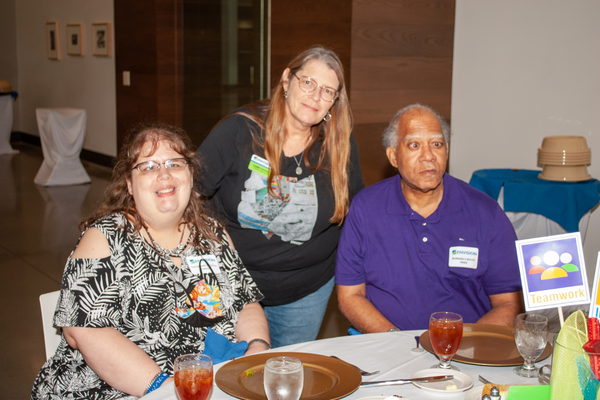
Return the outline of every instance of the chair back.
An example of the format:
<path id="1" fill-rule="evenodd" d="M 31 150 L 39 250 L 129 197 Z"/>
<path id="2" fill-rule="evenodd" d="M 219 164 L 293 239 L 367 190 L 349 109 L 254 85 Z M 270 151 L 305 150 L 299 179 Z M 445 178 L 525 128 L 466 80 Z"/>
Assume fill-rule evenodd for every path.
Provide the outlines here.
<path id="1" fill-rule="evenodd" d="M 48 293 L 42 294 L 39 299 L 40 301 L 44 338 L 45 344 L 46 358 L 48 359 L 53 356 L 61 340 L 61 331 L 53 326 L 53 318 L 58 300 L 60 291 L 55 291 Z"/>

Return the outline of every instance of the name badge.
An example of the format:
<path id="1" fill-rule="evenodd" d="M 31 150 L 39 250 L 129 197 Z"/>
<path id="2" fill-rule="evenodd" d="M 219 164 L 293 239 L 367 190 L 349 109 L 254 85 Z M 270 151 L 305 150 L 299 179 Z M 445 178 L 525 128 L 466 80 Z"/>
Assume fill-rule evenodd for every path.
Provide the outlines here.
<path id="1" fill-rule="evenodd" d="M 200 261 L 201 257 L 188 257 L 187 259 L 187 263 L 192 273 L 196 275 L 200 275 Z"/>
<path id="2" fill-rule="evenodd" d="M 248 168 L 249 170 L 254 171 L 268 178 L 270 171 L 270 166 L 268 160 L 254 154 L 253 154 L 250 161 Z"/>
<path id="3" fill-rule="evenodd" d="M 479 249 L 475 247 L 455 246 L 449 248 L 449 261 L 448 263 L 449 267 L 457 267 L 462 268 L 477 269 L 478 255 Z"/>
<path id="4" fill-rule="evenodd" d="M 187 259 L 189 267 L 192 273 L 196 275 L 200 275 L 200 271 L 202 271 L 202 274 L 207 274 L 211 273 L 211 267 L 215 274 L 220 273 L 220 270 L 217 259 L 214 255 L 207 255 L 203 256 L 190 257 Z M 207 264 L 207 262 L 210 266 L 210 269 Z"/>

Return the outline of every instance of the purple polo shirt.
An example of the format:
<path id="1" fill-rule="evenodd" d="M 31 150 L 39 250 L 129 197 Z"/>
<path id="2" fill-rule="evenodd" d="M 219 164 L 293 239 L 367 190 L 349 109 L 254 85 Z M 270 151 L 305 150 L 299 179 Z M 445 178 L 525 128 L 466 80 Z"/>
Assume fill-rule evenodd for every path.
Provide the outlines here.
<path id="1" fill-rule="evenodd" d="M 365 283 L 367 297 L 384 316 L 400 329 L 427 329 L 430 315 L 437 311 L 449 311 L 459 313 L 465 323 L 473 323 L 491 309 L 489 295 L 520 291 L 521 287 L 515 244 L 517 238 L 511 223 L 497 203 L 487 195 L 463 182 L 445 173 L 443 199 L 435 212 L 425 219 L 410 208 L 402 193 L 400 174 L 363 189 L 354 198 L 344 225 L 338 249 L 335 278 L 336 284 L 349 286 Z M 449 267 L 450 251 L 457 246 L 475 248 L 479 257 L 475 268 Z"/>

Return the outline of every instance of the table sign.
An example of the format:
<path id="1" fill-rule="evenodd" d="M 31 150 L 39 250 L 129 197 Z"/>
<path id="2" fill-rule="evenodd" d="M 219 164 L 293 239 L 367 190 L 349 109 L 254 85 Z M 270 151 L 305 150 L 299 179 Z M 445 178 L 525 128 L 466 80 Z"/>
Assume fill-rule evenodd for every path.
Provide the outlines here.
<path id="1" fill-rule="evenodd" d="M 600 252 L 598 252 L 597 262 L 595 272 L 592 295 L 592 303 L 591 303 L 588 317 L 591 318 L 593 317 L 600 318 L 600 293 L 598 293 L 600 277 Z"/>
<path id="2" fill-rule="evenodd" d="M 558 307 L 561 315 L 560 307 L 573 305 L 588 304 L 590 300 L 580 233 L 570 233 L 516 241 L 517 251 L 526 310 L 531 311 Z"/>

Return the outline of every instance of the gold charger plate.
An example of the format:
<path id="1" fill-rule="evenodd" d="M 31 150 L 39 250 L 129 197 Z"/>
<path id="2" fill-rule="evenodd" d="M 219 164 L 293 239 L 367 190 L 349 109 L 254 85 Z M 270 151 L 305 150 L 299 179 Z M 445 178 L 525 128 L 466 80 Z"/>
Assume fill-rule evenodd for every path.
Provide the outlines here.
<path id="1" fill-rule="evenodd" d="M 320 400 L 335 400 L 346 396 L 356 391 L 362 382 L 362 378 L 358 370 L 346 362 L 330 357 L 309 353 L 287 352 L 268 352 L 239 358 L 230 362 L 219 369 L 215 376 L 215 382 L 221 390 L 235 397 L 246 400 L 266 400 L 263 383 L 264 373 L 264 364 L 269 358 L 285 356 L 300 359 L 304 367 L 304 384 L 301 399 Z"/>
<path id="2" fill-rule="evenodd" d="M 524 362 L 516 347 L 514 339 L 514 328 L 510 327 L 481 324 L 474 324 L 466 323 L 463 327 L 463 337 L 459 348 L 452 361 L 470 364 L 488 366 L 505 366 L 522 365 Z M 431 345 L 428 330 L 420 336 L 420 343 L 422 347 L 430 353 L 435 354 Z M 540 358 L 536 362 L 548 358 L 552 352 L 552 346 L 548 342 Z"/>

